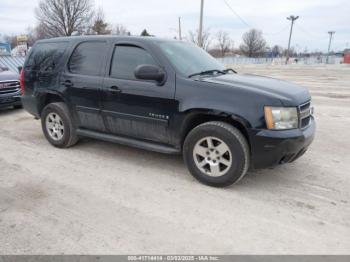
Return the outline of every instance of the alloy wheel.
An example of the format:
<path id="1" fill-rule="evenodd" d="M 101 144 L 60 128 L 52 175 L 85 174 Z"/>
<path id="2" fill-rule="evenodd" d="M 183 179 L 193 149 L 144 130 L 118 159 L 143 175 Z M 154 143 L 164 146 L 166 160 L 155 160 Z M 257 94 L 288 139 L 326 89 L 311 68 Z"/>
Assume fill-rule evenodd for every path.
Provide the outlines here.
<path id="1" fill-rule="evenodd" d="M 46 118 L 46 128 L 48 133 L 53 140 L 57 141 L 61 140 L 64 134 L 64 125 L 62 120 L 60 116 L 56 113 L 52 112 L 53 113 L 49 113 Z"/>
<path id="2" fill-rule="evenodd" d="M 209 136 L 211 137 L 205 137 L 198 141 L 194 147 L 193 151 L 193 155 L 194 161 L 198 169 L 199 169 L 205 174 L 212 177 L 217 177 L 225 175 L 232 165 L 232 154 L 230 149 L 226 143 L 220 139 L 215 137 Z"/>

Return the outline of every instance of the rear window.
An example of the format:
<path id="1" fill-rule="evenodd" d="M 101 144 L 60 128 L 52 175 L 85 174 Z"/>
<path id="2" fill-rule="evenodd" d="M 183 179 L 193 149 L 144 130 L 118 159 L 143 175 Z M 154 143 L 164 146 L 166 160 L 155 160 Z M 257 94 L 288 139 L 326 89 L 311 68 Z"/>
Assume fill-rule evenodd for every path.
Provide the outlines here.
<path id="1" fill-rule="evenodd" d="M 96 42 L 84 42 L 78 45 L 71 56 L 68 66 L 70 72 L 76 74 L 93 76 L 97 76 L 101 75 L 103 65 L 104 61 L 105 55 L 108 49 L 107 42 L 100 42 L 94 41 Z"/>
<path id="2" fill-rule="evenodd" d="M 39 43 L 35 45 L 31 51 L 27 62 L 25 66 L 27 70 L 28 69 L 40 71 L 50 71 L 55 70 L 60 63 L 61 63 L 64 52 L 69 42 L 51 42 L 49 43 Z"/>

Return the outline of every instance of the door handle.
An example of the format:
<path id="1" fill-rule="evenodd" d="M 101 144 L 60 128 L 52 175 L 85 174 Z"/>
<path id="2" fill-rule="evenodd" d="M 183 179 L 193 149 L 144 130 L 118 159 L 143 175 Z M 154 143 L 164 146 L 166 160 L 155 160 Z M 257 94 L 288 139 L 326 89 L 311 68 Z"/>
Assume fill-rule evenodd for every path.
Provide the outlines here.
<path id="1" fill-rule="evenodd" d="M 111 86 L 109 90 L 110 92 L 115 93 L 122 93 L 122 90 L 117 86 Z"/>
<path id="2" fill-rule="evenodd" d="M 72 87 L 73 85 L 73 83 L 69 80 L 67 80 L 61 83 L 61 84 L 67 87 Z"/>

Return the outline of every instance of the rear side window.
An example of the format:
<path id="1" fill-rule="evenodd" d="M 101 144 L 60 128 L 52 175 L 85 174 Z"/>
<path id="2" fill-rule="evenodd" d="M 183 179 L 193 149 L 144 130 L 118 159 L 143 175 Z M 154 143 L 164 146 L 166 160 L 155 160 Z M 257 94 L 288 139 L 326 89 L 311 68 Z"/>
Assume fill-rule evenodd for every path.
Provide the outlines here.
<path id="1" fill-rule="evenodd" d="M 116 46 L 115 48 L 111 66 L 110 75 L 111 77 L 115 78 L 132 80 L 136 80 L 134 73 L 137 66 L 144 64 L 157 65 L 157 64 L 151 55 L 145 50 L 141 48 L 134 46 Z"/>
<path id="2" fill-rule="evenodd" d="M 39 43 L 35 45 L 31 51 L 27 62 L 25 66 L 27 69 L 39 71 L 43 71 L 47 72 L 55 70 L 60 63 L 61 63 L 64 52 L 69 42 L 57 42 L 55 43 L 51 42 L 49 43 Z"/>
<path id="3" fill-rule="evenodd" d="M 95 76 L 101 76 L 102 69 L 104 62 L 104 58 L 107 51 L 108 47 L 106 42 L 83 42 L 76 47 L 69 61 L 68 67 L 70 72 L 76 74 Z"/>

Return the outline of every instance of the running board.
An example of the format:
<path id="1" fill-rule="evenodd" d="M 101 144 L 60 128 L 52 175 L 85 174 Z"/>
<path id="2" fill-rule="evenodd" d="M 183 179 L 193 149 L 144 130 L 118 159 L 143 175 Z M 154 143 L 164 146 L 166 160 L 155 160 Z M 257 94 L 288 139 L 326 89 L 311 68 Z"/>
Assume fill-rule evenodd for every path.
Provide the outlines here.
<path id="1" fill-rule="evenodd" d="M 180 150 L 170 146 L 156 143 L 154 142 L 143 141 L 135 139 L 120 136 L 102 133 L 99 132 L 82 129 L 77 129 L 77 135 L 79 136 L 83 136 L 114 143 L 135 147 L 141 149 L 143 149 L 161 153 L 170 154 L 179 154 Z"/>

